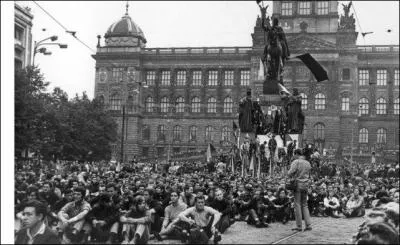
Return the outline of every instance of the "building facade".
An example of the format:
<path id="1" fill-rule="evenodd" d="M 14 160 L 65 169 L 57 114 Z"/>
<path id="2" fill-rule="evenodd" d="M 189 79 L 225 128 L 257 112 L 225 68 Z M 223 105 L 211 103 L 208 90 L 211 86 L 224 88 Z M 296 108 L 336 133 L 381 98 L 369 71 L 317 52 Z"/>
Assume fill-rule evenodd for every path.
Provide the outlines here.
<path id="1" fill-rule="evenodd" d="M 271 96 L 262 95 L 263 80 L 259 78 L 260 60 L 265 44 L 260 18 L 256 18 L 256 24 L 252 33 L 252 46 L 240 47 L 145 48 L 146 40 L 143 32 L 126 13 L 122 19 L 111 25 L 105 35 L 105 45 L 98 44 L 97 52 L 93 57 L 96 61 L 95 96 L 101 98 L 119 123 L 122 137 L 122 122 L 124 118 L 124 160 L 130 160 L 135 155 L 144 156 L 165 156 L 167 152 L 175 153 L 207 149 L 208 142 L 219 148 L 227 148 L 233 143 L 232 122 L 237 122 L 239 100 L 245 96 L 247 88 L 251 88 L 253 99 L 259 98 L 264 109 L 272 104 Z M 322 149 L 336 151 L 345 156 L 370 157 L 373 150 L 379 156 L 399 151 L 399 46 L 356 46 L 355 18 L 347 11 L 339 17 L 337 1 L 273 1 L 273 17 L 278 17 L 287 36 L 291 57 L 308 52 L 328 71 L 329 81 L 317 83 L 309 71 L 300 60 L 293 58 L 286 63 L 284 74 L 284 84 L 290 90 L 297 87 L 302 95 L 302 106 L 306 117 L 305 130 L 302 136 L 302 144 L 315 143 Z M 115 154 L 120 150 L 117 143 Z"/>
<path id="2" fill-rule="evenodd" d="M 33 16 L 30 12 L 30 9 L 26 7 L 22 7 L 15 2 L 15 27 L 14 31 L 15 37 L 15 67 L 22 68 L 31 65 L 32 57 L 32 32 L 31 34 L 32 28 L 32 24 Z"/>

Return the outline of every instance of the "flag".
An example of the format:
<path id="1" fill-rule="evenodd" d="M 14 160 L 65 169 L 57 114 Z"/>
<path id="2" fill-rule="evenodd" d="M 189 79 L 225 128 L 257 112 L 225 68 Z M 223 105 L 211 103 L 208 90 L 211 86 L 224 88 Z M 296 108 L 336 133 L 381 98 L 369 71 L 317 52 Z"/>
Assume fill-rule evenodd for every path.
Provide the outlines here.
<path id="1" fill-rule="evenodd" d="M 209 142 L 207 150 L 206 157 L 207 162 L 211 162 L 210 161 L 212 157 L 212 153 L 215 153 L 216 151 L 214 146 L 210 143 Z"/>
<path id="2" fill-rule="evenodd" d="M 236 125 L 235 121 L 233 121 L 233 131 L 236 131 L 238 128 L 237 123 Z"/>
<path id="3" fill-rule="evenodd" d="M 258 80 L 264 80 L 265 72 L 264 65 L 261 59 L 260 58 L 260 62 L 258 74 Z"/>
<path id="4" fill-rule="evenodd" d="M 235 171 L 235 167 L 234 158 L 232 155 L 231 160 L 231 169 L 233 175 Z"/>
<path id="5" fill-rule="evenodd" d="M 280 90 L 279 94 L 282 95 L 286 95 L 288 96 L 292 94 L 281 84 L 279 83 L 278 82 L 279 92 Z"/>
<path id="6" fill-rule="evenodd" d="M 326 70 L 308 53 L 305 53 L 305 54 L 297 56 L 295 57 L 298 58 L 309 68 L 309 69 L 317 80 L 319 82 L 327 80 L 329 80 Z"/>

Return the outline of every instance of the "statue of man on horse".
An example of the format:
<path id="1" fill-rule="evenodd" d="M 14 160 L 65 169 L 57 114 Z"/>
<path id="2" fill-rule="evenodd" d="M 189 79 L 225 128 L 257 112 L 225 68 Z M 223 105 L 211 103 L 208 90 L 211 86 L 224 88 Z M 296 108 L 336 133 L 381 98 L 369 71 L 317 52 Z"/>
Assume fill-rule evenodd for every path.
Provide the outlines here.
<path id="1" fill-rule="evenodd" d="M 283 80 L 282 76 L 283 68 L 287 59 L 289 59 L 290 54 L 289 49 L 287 43 L 285 34 L 283 30 L 279 25 L 279 21 L 277 18 L 273 18 L 272 23 L 272 27 L 271 25 L 269 16 L 266 18 L 266 12 L 268 5 L 265 7 L 259 5 L 261 11 L 262 21 L 262 29 L 267 33 L 266 45 L 264 51 L 262 59 L 263 63 L 267 68 L 267 75 L 269 79 L 274 79 L 278 81 L 283 85 Z"/>

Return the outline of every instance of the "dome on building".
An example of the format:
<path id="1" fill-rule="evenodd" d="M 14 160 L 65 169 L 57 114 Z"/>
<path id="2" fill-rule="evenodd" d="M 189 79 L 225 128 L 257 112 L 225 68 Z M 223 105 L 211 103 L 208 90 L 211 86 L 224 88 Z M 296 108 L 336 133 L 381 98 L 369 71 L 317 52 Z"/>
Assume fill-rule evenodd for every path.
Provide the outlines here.
<path id="1" fill-rule="evenodd" d="M 130 16 L 126 13 L 120 20 L 112 24 L 108 29 L 105 35 L 106 41 L 107 46 L 139 46 L 143 47 L 147 41 L 141 28 L 132 20 Z"/>

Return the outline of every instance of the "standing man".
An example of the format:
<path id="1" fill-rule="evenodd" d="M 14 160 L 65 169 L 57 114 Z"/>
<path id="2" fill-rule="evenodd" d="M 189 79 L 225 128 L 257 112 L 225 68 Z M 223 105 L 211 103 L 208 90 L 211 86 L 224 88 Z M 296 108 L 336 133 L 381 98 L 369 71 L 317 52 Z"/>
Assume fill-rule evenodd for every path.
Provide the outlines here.
<path id="1" fill-rule="evenodd" d="M 294 192 L 295 204 L 295 213 L 296 223 L 297 227 L 291 230 L 298 231 L 302 231 L 302 220 L 304 215 L 305 224 L 306 226 L 305 231 L 312 230 L 311 225 L 311 221 L 307 201 L 307 193 L 308 187 L 310 180 L 310 176 L 311 166 L 309 162 L 304 157 L 301 149 L 297 149 L 294 151 L 294 155 L 297 159 L 292 162 L 290 169 L 288 173 L 288 176 L 295 179 L 297 184 L 296 188 Z"/>
<path id="2" fill-rule="evenodd" d="M 44 220 L 46 216 L 47 210 L 46 205 L 37 200 L 33 200 L 24 204 L 24 207 L 22 215 L 22 229 L 17 232 L 15 239 L 15 244 L 60 244 L 60 241 L 58 237 L 50 228 L 45 225 Z"/>

